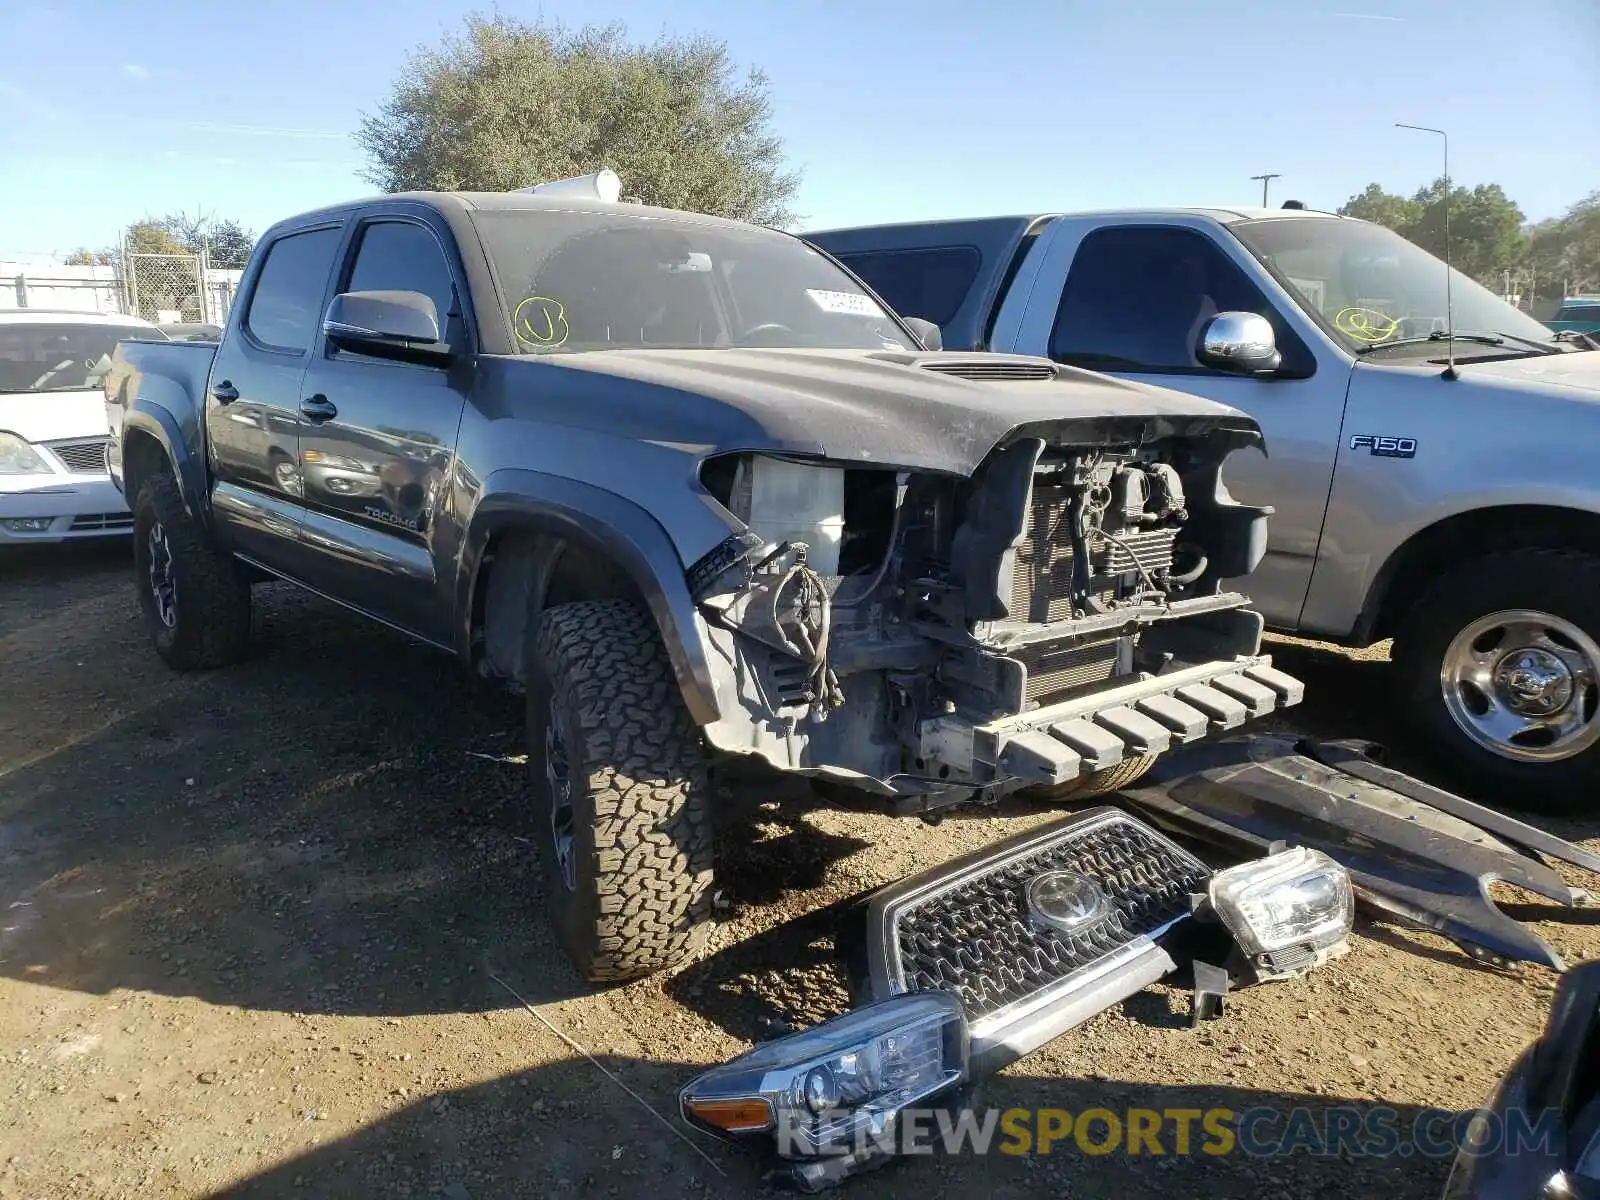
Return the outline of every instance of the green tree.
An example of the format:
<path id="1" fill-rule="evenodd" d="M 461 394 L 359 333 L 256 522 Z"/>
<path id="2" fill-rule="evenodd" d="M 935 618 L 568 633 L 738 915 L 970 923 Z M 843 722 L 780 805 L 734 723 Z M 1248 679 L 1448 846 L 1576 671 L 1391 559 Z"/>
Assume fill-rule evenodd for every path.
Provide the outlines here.
<path id="1" fill-rule="evenodd" d="M 1368 184 L 1364 190 L 1351 198 L 1337 210 L 1340 215 L 1354 217 L 1380 224 L 1403 234 L 1418 220 L 1422 209 L 1415 201 L 1385 191 L 1377 182 Z"/>
<path id="2" fill-rule="evenodd" d="M 109 265 L 114 261 L 111 251 L 92 251 L 81 247 L 63 258 L 63 265 L 74 266 Z"/>
<path id="3" fill-rule="evenodd" d="M 1523 232 L 1524 214 L 1497 183 L 1473 187 L 1453 186 L 1449 194 L 1449 257 L 1455 268 L 1489 286 L 1499 287 L 1504 272 L 1518 267 L 1526 253 L 1528 240 Z M 1441 177 L 1412 197 L 1420 209 L 1419 218 L 1409 229 L 1402 231 L 1410 240 L 1439 257 L 1445 257 L 1445 182 Z"/>
<path id="4" fill-rule="evenodd" d="M 154 221 L 168 232 L 185 251 L 196 254 L 206 253 L 208 264 L 213 267 L 243 269 L 256 239 L 254 234 L 232 219 L 219 219 L 200 210 L 191 216 L 180 209 Z"/>
<path id="5" fill-rule="evenodd" d="M 1600 190 L 1575 203 L 1564 215 L 1534 225 L 1528 231 L 1530 247 L 1525 264 L 1525 273 L 1531 289 L 1541 296 L 1557 298 L 1564 292 L 1600 291 Z"/>
<path id="6" fill-rule="evenodd" d="M 575 31 L 542 20 L 529 23 L 498 14 L 469 16 L 462 31 L 415 53 L 378 111 L 365 115 L 355 136 L 369 158 L 368 179 L 388 191 L 420 189 L 505 191 L 610 167 L 622 177 L 625 193 L 647 203 L 772 224 L 789 224 L 800 176 L 783 169 L 782 143 L 770 130 L 771 107 L 765 75 L 754 69 L 740 78 L 723 43 L 703 36 L 633 45 L 620 25 L 587 26 Z"/>
<path id="7" fill-rule="evenodd" d="M 128 254 L 148 254 L 181 255 L 192 253 L 190 249 L 176 237 L 167 226 L 164 219 L 148 217 L 128 227 L 123 241 Z"/>
<path id="8" fill-rule="evenodd" d="M 1503 271 L 1519 269 L 1528 249 L 1528 237 L 1523 231 L 1523 214 L 1497 183 L 1473 187 L 1453 186 L 1449 193 L 1449 258 L 1458 270 L 1496 288 L 1503 281 Z M 1374 182 L 1339 208 L 1339 214 L 1369 220 L 1385 225 L 1438 257 L 1445 258 L 1445 181 L 1441 177 L 1408 198 L 1387 192 Z"/>

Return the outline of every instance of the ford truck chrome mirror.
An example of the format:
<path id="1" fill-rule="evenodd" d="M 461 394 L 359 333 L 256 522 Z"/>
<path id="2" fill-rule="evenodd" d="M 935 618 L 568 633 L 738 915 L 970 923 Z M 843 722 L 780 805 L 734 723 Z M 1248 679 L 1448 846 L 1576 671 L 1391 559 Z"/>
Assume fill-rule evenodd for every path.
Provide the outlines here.
<path id="1" fill-rule="evenodd" d="M 922 318 L 904 317 L 903 322 L 912 332 L 926 351 L 942 351 L 942 335 L 940 327 L 934 322 Z"/>
<path id="2" fill-rule="evenodd" d="M 1276 347 L 1274 329 L 1266 318 L 1256 313 L 1237 311 L 1227 311 L 1215 315 L 1204 328 L 1196 354 L 1201 364 L 1215 369 L 1248 374 L 1266 373 L 1276 370 L 1281 362 L 1281 356 Z"/>

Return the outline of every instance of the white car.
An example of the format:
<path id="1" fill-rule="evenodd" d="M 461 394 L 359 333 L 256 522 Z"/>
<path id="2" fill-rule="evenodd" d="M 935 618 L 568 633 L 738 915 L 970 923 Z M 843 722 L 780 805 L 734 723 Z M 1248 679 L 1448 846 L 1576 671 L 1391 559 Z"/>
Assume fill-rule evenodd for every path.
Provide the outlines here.
<path id="1" fill-rule="evenodd" d="M 109 440 L 101 381 L 118 341 L 125 339 L 169 340 L 153 323 L 125 315 L 25 309 L 0 311 L 0 546 L 129 534 L 133 517 L 106 472 L 105 450 Z"/>

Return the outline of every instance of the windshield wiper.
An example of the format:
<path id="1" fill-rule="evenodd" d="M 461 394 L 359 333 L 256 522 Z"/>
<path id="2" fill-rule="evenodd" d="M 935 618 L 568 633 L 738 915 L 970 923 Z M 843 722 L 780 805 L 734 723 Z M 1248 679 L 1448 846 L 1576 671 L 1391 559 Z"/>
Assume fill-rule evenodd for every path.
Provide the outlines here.
<path id="1" fill-rule="evenodd" d="M 1356 353 L 1365 354 L 1378 349 L 1454 341 L 1496 346 L 1504 344 L 1505 337 L 1493 334 L 1456 332 L 1450 335 L 1443 331 L 1436 331 L 1424 336 L 1389 340 L 1367 344 L 1359 348 Z"/>
<path id="2" fill-rule="evenodd" d="M 1499 337 L 1521 344 L 1546 355 L 1563 353 L 1558 346 L 1551 344 L 1559 338 L 1553 338 L 1549 341 L 1528 338 L 1520 335 L 1505 333 L 1498 333 Z"/>

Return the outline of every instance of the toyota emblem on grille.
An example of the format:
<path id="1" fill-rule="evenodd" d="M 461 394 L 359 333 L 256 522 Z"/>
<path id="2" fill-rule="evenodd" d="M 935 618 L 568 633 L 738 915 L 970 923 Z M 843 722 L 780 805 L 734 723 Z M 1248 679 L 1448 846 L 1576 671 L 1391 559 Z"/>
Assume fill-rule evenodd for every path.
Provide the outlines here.
<path id="1" fill-rule="evenodd" d="M 1027 884 L 1025 896 L 1028 909 L 1035 921 L 1049 928 L 1063 932 L 1075 932 L 1096 924 L 1107 913 L 1109 906 L 1106 894 L 1094 880 L 1077 872 L 1065 870 L 1050 870 L 1034 876 Z"/>

